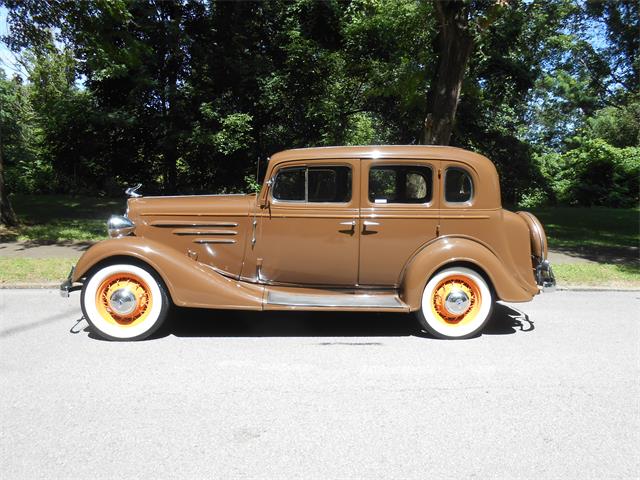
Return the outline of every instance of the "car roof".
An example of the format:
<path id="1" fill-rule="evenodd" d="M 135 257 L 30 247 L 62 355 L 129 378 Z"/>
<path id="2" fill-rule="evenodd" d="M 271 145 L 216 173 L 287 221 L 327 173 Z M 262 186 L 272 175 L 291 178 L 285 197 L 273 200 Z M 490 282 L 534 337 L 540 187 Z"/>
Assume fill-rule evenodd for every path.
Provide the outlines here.
<path id="1" fill-rule="evenodd" d="M 475 186 L 477 195 L 474 201 L 474 208 L 500 208 L 500 186 L 496 167 L 488 158 L 480 154 L 460 148 L 447 146 L 415 145 L 372 145 L 370 146 L 343 146 L 307 148 L 286 150 L 275 154 L 271 157 L 267 171 L 267 176 L 282 164 L 287 162 L 302 161 L 350 159 L 399 159 L 409 159 L 455 161 L 466 165 L 478 175 L 478 182 Z"/>
<path id="2" fill-rule="evenodd" d="M 381 158 L 424 158 L 458 160 L 478 166 L 485 163 L 491 163 L 491 161 L 482 155 L 461 148 L 446 146 L 418 145 L 372 145 L 370 146 L 337 146 L 305 148 L 285 150 L 275 154 L 271 158 L 272 162 L 279 162 L 291 160 L 316 160 L 342 158 L 376 159 Z"/>

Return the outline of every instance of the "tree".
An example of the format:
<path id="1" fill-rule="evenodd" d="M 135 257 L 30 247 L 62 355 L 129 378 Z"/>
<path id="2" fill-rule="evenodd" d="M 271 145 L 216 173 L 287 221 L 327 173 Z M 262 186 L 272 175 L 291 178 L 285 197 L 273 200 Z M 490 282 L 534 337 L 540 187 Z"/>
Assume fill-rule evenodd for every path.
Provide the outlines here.
<path id="1" fill-rule="evenodd" d="M 468 60 L 480 35 L 497 17 L 506 4 L 506 0 L 485 1 L 481 0 L 450 1 L 445 0 L 433 0 L 439 29 L 435 42 L 437 61 L 436 71 L 432 79 L 427 102 L 427 114 L 423 128 L 423 143 L 445 145 L 449 144 L 454 125 L 455 117 Z"/>
<path id="2" fill-rule="evenodd" d="M 4 140 L 3 130 L 11 128 L 16 129 L 16 123 L 15 113 L 12 108 L 15 98 L 15 87 L 13 83 L 5 79 L 4 72 L 0 70 L 0 225 L 12 226 L 16 226 L 18 222 L 10 201 L 5 180 L 5 160 L 4 160 L 7 149 Z"/>
<path id="3" fill-rule="evenodd" d="M 18 222 L 9 199 L 5 185 L 4 174 L 4 166 L 2 150 L 3 145 L 2 140 L 2 128 L 0 122 L 0 225 L 12 226 L 16 226 Z M 2 110 L 2 106 L 0 103 L 0 111 Z"/>

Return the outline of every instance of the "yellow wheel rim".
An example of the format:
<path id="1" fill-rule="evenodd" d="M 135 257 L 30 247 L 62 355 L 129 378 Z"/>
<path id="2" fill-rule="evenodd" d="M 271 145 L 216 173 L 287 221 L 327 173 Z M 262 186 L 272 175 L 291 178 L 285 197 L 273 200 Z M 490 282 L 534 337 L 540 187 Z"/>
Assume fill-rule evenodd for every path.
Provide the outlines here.
<path id="1" fill-rule="evenodd" d="M 104 320 L 115 325 L 123 327 L 131 327 L 142 323 L 148 316 L 151 310 L 152 304 L 152 296 L 148 285 L 139 277 L 130 273 L 119 273 L 110 276 L 104 280 L 97 289 L 96 300 L 96 305 L 98 312 Z M 114 293 L 125 288 L 128 292 L 132 293 L 135 299 L 135 305 L 131 312 L 124 314 L 119 314 L 113 307 L 111 300 Z"/>
<path id="2" fill-rule="evenodd" d="M 480 310 L 482 300 L 480 290 L 476 283 L 468 277 L 461 275 L 452 275 L 440 281 L 432 293 L 431 306 L 435 318 L 444 324 L 451 326 L 462 326 L 471 323 L 477 316 Z M 450 293 L 456 291 L 464 293 L 468 299 L 468 305 L 464 311 L 457 313 L 450 311 L 447 307 L 446 301 Z"/>

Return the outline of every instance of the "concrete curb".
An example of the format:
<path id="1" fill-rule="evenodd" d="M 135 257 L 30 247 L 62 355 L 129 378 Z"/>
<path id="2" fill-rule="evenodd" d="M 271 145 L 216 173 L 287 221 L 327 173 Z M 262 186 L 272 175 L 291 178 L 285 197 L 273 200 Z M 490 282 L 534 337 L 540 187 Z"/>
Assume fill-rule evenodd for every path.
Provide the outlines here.
<path id="1" fill-rule="evenodd" d="M 23 283 L 20 282 L 16 283 L 0 283 L 0 289 L 58 289 L 62 281 L 58 282 L 45 282 Z"/>
<path id="2" fill-rule="evenodd" d="M 581 291 L 586 292 L 590 291 L 597 292 L 616 291 L 621 292 L 640 292 L 640 288 L 619 287 L 595 286 L 591 286 L 569 285 L 567 286 L 558 286 L 557 289 L 559 291 Z"/>
<path id="3" fill-rule="evenodd" d="M 556 291 L 560 291 L 605 292 L 609 291 L 626 292 L 640 292 L 640 288 L 619 287 L 607 286 L 572 285 L 568 285 L 564 286 L 558 286 Z M 58 289 L 62 281 L 53 283 L 52 282 L 18 283 L 0 283 L 0 290 L 5 289 Z"/>

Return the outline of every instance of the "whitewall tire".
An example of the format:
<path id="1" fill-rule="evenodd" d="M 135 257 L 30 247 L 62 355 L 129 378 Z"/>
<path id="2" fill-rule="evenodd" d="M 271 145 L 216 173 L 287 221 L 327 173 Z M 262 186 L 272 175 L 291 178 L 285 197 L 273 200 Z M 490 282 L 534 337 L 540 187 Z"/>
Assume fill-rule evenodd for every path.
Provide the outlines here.
<path id="1" fill-rule="evenodd" d="M 439 272 L 430 279 L 423 292 L 421 308 L 417 313 L 418 319 L 425 330 L 437 338 L 448 339 L 461 339 L 468 338 L 478 335 L 491 317 L 494 301 L 491 289 L 483 277 L 475 271 L 465 267 L 452 267 Z"/>
<path id="2" fill-rule="evenodd" d="M 154 333 L 164 322 L 169 310 L 169 300 L 164 285 L 147 269 L 131 264 L 121 263 L 105 266 L 93 272 L 83 285 L 81 297 L 81 307 L 85 317 L 96 333 L 109 340 L 138 340 L 143 339 Z"/>

